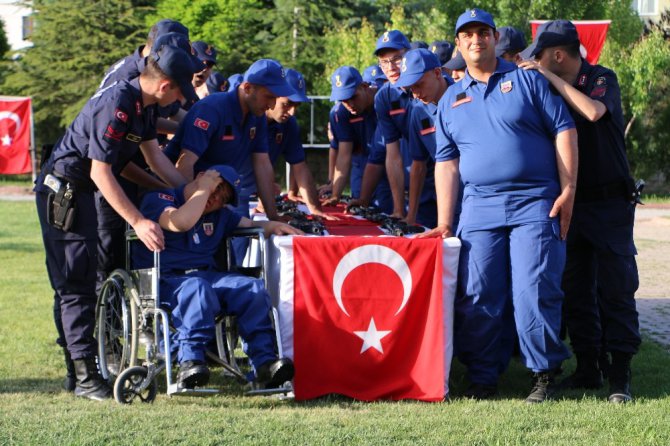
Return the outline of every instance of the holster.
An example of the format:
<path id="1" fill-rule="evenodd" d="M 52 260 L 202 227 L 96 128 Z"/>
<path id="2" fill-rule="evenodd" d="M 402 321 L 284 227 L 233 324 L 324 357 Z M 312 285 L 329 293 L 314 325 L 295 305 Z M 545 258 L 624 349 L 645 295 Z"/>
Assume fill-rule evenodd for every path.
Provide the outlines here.
<path id="1" fill-rule="evenodd" d="M 75 200 L 75 190 L 70 182 L 66 182 L 64 187 L 61 187 L 57 193 L 53 192 L 49 193 L 47 201 L 47 214 L 48 223 L 54 227 L 68 233 L 74 224 L 76 203 Z"/>

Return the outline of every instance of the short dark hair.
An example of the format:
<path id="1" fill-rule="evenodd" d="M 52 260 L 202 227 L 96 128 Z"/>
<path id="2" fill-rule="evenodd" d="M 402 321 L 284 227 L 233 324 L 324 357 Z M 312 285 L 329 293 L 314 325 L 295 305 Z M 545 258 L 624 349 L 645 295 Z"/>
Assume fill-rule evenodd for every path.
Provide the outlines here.
<path id="1" fill-rule="evenodd" d="M 580 49 L 581 45 L 579 41 L 566 45 L 561 46 L 558 48 L 560 48 L 564 51 L 570 56 L 574 58 L 581 58 L 581 54 Z"/>

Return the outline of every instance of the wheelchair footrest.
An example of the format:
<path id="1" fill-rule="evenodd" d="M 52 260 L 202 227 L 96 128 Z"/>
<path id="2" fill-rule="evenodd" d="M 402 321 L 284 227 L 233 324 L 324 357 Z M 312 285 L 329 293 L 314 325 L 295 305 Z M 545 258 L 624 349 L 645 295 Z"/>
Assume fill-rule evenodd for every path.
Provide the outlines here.
<path id="1" fill-rule="evenodd" d="M 210 396 L 216 394 L 223 393 L 222 389 L 202 388 L 189 389 L 187 388 L 181 388 L 176 384 L 171 384 L 168 389 L 168 396 Z"/>

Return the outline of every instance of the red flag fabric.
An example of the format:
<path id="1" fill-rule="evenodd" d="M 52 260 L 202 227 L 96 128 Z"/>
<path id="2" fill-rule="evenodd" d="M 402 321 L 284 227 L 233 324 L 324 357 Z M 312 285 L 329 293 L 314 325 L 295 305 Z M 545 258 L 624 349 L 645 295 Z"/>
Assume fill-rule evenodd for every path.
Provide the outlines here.
<path id="1" fill-rule="evenodd" d="M 31 102 L 30 98 L 18 98 L 0 97 L 0 174 L 17 174 L 28 173 L 32 171 L 30 155 L 31 129 L 30 117 L 31 109 Z"/>
<path id="2" fill-rule="evenodd" d="M 361 400 L 390 399 L 412 399 L 428 401 L 441 401 L 445 392 L 442 239 L 408 239 L 396 237 L 295 237 L 293 241 L 294 271 L 293 347 L 296 370 L 294 382 L 295 399 L 304 400 L 332 393 L 342 394 Z"/>
<path id="3" fill-rule="evenodd" d="M 570 21 L 575 25 L 581 44 L 581 50 L 582 56 L 591 64 L 597 64 L 605 42 L 608 29 L 611 22 L 610 20 L 578 21 Z M 531 20 L 532 37 L 535 38 L 538 29 L 541 24 L 548 20 Z"/>

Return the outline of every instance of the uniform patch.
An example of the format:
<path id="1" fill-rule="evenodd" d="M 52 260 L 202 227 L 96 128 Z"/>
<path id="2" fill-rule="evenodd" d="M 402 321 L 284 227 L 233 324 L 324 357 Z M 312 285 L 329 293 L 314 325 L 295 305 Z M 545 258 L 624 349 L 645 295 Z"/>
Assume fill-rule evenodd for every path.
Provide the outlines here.
<path id="1" fill-rule="evenodd" d="M 214 224 L 213 222 L 209 222 L 207 223 L 203 223 L 203 228 L 205 235 L 210 236 L 214 233 Z"/>
<path id="2" fill-rule="evenodd" d="M 135 143 L 137 143 L 141 142 L 141 138 L 140 136 L 129 133 L 126 135 L 126 139 L 127 139 Z"/>
<path id="3" fill-rule="evenodd" d="M 283 133 L 277 133 L 275 136 L 275 144 L 280 145 L 282 143 L 283 139 Z"/>
<path id="4" fill-rule="evenodd" d="M 158 196 L 161 199 L 167 201 L 174 202 L 174 197 L 170 195 L 163 193 L 159 193 Z"/>
<path id="5" fill-rule="evenodd" d="M 392 116 L 406 113 L 406 109 L 404 108 L 401 108 L 397 109 L 393 109 L 389 111 L 389 115 Z"/>
<path id="6" fill-rule="evenodd" d="M 578 82 L 578 86 L 581 87 L 585 86 L 587 81 L 587 76 L 586 74 L 582 74 L 579 78 Z"/>
<path id="7" fill-rule="evenodd" d="M 595 85 L 599 86 L 604 85 L 606 85 L 606 78 L 604 77 L 598 77 L 595 82 Z"/>
<path id="8" fill-rule="evenodd" d="M 224 131 L 223 135 L 221 139 L 224 141 L 231 141 L 235 139 L 235 137 L 233 133 L 232 128 L 230 125 L 228 125 L 224 127 Z"/>
<path id="9" fill-rule="evenodd" d="M 194 122 L 194 126 L 203 130 L 208 130 L 210 123 L 200 118 L 196 118 Z"/>
<path id="10" fill-rule="evenodd" d="M 389 33 L 388 31 L 383 34 L 382 42 L 387 43 L 385 42 L 389 42 L 390 38 L 389 40 Z"/>
<path id="11" fill-rule="evenodd" d="M 434 126 L 426 128 L 425 128 L 420 131 L 420 134 L 423 136 L 436 132 L 436 127 Z"/>
<path id="12" fill-rule="evenodd" d="M 353 124 L 354 123 L 362 122 L 365 119 L 362 117 L 353 117 L 349 119 L 349 122 Z"/>
<path id="13" fill-rule="evenodd" d="M 432 121 L 428 118 L 425 118 L 421 120 L 421 126 L 420 135 L 424 136 L 435 132 L 436 130 L 435 126 L 434 126 Z"/>
<path id="14" fill-rule="evenodd" d="M 142 114 L 142 106 L 139 100 L 137 100 L 135 104 L 136 112 L 136 113 L 138 116 Z"/>
<path id="15" fill-rule="evenodd" d="M 337 88 L 342 87 L 342 83 L 340 77 L 340 75 L 336 75 L 336 82 L 335 84 Z"/>
<path id="16" fill-rule="evenodd" d="M 125 134 L 125 129 L 116 129 L 112 126 L 111 122 L 107 127 L 104 136 L 105 138 L 110 139 L 116 141 L 121 141 Z"/>
<path id="17" fill-rule="evenodd" d="M 463 98 L 459 99 L 453 103 L 452 103 L 451 107 L 452 109 L 457 107 L 463 104 L 468 103 L 472 101 L 472 97 L 468 96 L 464 96 Z"/>
<path id="18" fill-rule="evenodd" d="M 128 114 L 123 111 L 117 108 L 114 113 L 114 114 L 116 118 L 117 119 L 125 123 L 127 123 L 128 119 Z"/>
<path id="19" fill-rule="evenodd" d="M 507 93 L 511 91 L 512 91 L 513 87 L 512 81 L 510 80 L 503 82 L 500 85 L 500 91 L 503 93 Z"/>
<path id="20" fill-rule="evenodd" d="M 255 138 L 256 134 L 256 127 L 251 127 L 249 130 L 249 136 L 252 141 Z"/>
<path id="21" fill-rule="evenodd" d="M 591 91 L 590 96 L 591 97 L 602 97 L 605 95 L 607 88 L 606 86 L 598 86 Z"/>

